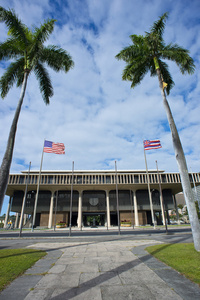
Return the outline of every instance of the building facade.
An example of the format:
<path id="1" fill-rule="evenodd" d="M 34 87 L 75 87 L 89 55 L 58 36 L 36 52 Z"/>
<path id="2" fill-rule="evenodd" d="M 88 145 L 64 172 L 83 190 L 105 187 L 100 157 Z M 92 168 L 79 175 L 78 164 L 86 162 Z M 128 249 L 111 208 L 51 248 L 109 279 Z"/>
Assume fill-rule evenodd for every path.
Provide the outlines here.
<path id="1" fill-rule="evenodd" d="M 80 227 L 85 226 L 105 226 L 109 227 L 118 225 L 118 216 L 121 225 L 127 223 L 137 226 L 141 225 L 152 224 L 152 219 L 147 178 L 146 171 L 118 171 L 117 174 L 113 171 L 75 171 L 72 175 L 72 171 L 42 171 L 40 176 L 39 193 L 37 205 L 35 226 L 47 226 L 50 228 L 59 222 L 64 222 L 69 226 L 70 207 L 72 214 L 71 225 Z M 29 217 L 33 216 L 36 195 L 37 191 L 39 176 L 39 171 L 31 171 L 28 179 L 28 172 L 24 172 L 10 175 L 6 194 L 11 197 L 10 198 L 8 211 L 16 212 L 18 217 L 21 212 L 23 200 L 25 201 L 25 205 L 24 214 Z M 166 173 L 162 171 L 149 171 L 149 178 L 150 190 L 152 201 L 154 218 L 157 224 L 162 224 L 161 203 L 161 198 L 159 184 L 159 178 L 161 186 L 164 205 L 164 210 L 167 212 L 175 207 L 175 195 L 182 191 L 181 181 L 179 173 Z M 200 173 L 189 174 L 192 187 L 195 181 L 196 186 L 200 185 Z M 26 199 L 24 199 L 26 187 L 27 191 Z"/>

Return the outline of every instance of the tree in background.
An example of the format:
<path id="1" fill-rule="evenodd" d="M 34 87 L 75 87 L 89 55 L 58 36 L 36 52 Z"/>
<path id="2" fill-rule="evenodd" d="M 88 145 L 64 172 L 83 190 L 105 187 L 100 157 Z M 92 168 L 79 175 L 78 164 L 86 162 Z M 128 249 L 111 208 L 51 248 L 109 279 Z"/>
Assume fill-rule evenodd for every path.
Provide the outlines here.
<path id="1" fill-rule="evenodd" d="M 174 83 L 168 69 L 168 66 L 163 60 L 167 59 L 175 62 L 183 75 L 184 73 L 192 74 L 195 69 L 194 61 L 189 55 L 189 51 L 175 44 L 166 45 L 163 39 L 163 35 L 165 27 L 165 22 L 169 14 L 165 13 L 154 23 L 149 32 L 146 32 L 145 36 L 139 35 L 130 35 L 133 44 L 123 49 L 120 53 L 116 55 L 117 59 L 126 61 L 126 65 L 123 71 L 122 79 L 125 80 L 131 81 L 131 86 L 133 89 L 136 85 L 140 84 L 145 75 L 150 72 L 151 76 L 157 76 L 168 120 L 171 131 L 174 150 L 181 178 L 182 186 L 189 215 L 194 242 L 195 249 L 200 252 L 200 227 L 197 215 L 190 182 L 188 172 L 187 164 L 179 136 L 172 114 L 171 110 L 166 97 L 166 92 L 169 96 L 169 93 L 174 84 Z"/>
<path id="2" fill-rule="evenodd" d="M 0 60 L 12 60 L 7 69 L 0 80 L 0 87 L 1 97 L 4 98 L 7 94 L 15 82 L 17 87 L 21 87 L 21 93 L 12 123 L 7 143 L 7 147 L 2 162 L 0 172 L 0 212 L 2 207 L 3 202 L 6 191 L 13 152 L 18 120 L 20 114 L 21 108 L 25 94 L 28 78 L 33 71 L 39 83 L 40 90 L 45 104 L 49 104 L 49 98 L 53 96 L 53 89 L 49 74 L 43 63 L 45 63 L 55 71 L 57 72 L 61 70 L 68 72 L 74 65 L 73 61 L 70 55 L 63 49 L 54 45 L 45 46 L 44 44 L 48 39 L 54 28 L 54 24 L 56 20 L 52 19 L 46 21 L 39 27 L 34 27 L 32 31 L 25 25 L 20 20 L 13 10 L 7 10 L 0 6 L 0 22 L 4 22 L 8 29 L 9 38 L 4 43 L 0 43 Z"/>

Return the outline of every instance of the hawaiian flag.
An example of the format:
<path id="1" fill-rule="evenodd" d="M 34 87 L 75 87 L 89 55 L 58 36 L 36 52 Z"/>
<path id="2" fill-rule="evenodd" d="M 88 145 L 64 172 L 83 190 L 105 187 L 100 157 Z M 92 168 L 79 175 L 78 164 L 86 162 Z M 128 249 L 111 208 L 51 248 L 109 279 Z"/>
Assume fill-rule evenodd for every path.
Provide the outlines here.
<path id="1" fill-rule="evenodd" d="M 63 143 L 56 143 L 49 141 L 45 140 L 44 145 L 44 147 L 43 152 L 50 153 L 61 154 L 65 154 L 65 147 Z"/>
<path id="2" fill-rule="evenodd" d="M 143 142 L 144 146 L 144 150 L 146 150 L 157 149 L 162 148 L 160 141 L 161 140 L 144 140 Z"/>

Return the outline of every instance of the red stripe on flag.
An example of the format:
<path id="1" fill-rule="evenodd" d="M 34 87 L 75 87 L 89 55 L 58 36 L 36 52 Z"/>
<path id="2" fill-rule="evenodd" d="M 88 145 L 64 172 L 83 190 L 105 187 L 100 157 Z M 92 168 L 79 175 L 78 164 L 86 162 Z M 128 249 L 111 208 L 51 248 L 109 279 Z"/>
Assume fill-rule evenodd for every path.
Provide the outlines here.
<path id="1" fill-rule="evenodd" d="M 56 143 L 48 141 L 45 141 L 44 146 L 43 152 L 44 151 L 46 153 L 64 154 L 65 154 L 65 150 L 64 152 L 65 148 L 64 143 Z"/>
<path id="2" fill-rule="evenodd" d="M 157 149 L 162 148 L 160 141 L 161 140 L 144 140 L 144 149 L 147 150 Z"/>

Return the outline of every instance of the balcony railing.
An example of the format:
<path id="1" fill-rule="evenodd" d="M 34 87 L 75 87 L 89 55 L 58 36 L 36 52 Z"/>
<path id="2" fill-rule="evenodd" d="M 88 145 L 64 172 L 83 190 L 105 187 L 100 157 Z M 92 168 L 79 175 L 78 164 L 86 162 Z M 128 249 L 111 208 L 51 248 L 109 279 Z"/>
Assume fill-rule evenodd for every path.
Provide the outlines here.
<path id="1" fill-rule="evenodd" d="M 109 174 L 74 174 L 74 180 L 73 184 L 78 185 L 109 185 L 116 184 L 116 176 L 114 172 Z M 42 174 L 40 180 L 40 185 L 72 185 L 72 174 Z M 147 175 L 144 173 L 121 173 L 117 175 L 117 183 L 126 185 L 131 184 L 147 184 Z M 178 173 L 160 173 L 160 181 L 162 184 L 181 183 L 180 174 Z M 28 176 L 27 174 L 11 174 L 9 177 L 9 185 L 21 185 L 26 184 Z M 39 176 L 38 174 L 30 174 L 28 185 L 34 185 L 38 184 L 38 180 Z M 191 183 L 195 182 L 196 183 L 200 183 L 200 173 L 191 173 L 189 175 Z M 158 184 L 158 174 L 154 173 L 149 173 L 150 184 Z"/>

